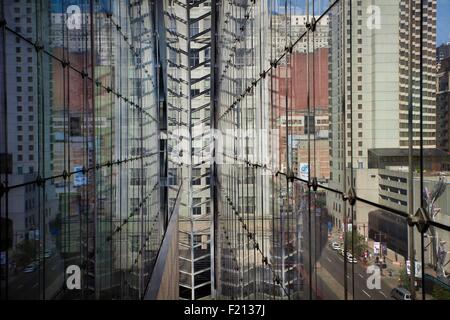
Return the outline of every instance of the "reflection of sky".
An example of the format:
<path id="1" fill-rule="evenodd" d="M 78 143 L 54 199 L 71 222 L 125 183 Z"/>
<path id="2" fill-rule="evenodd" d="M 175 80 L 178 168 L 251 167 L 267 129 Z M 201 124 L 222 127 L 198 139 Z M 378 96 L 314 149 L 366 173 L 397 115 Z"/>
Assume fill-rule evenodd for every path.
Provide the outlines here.
<path id="1" fill-rule="evenodd" d="M 306 6 L 307 1 L 311 2 L 310 3 L 310 10 L 312 10 L 312 4 L 314 1 L 316 14 L 320 14 L 326 9 L 330 2 L 328 0 L 272 0 L 275 5 L 277 12 L 283 14 L 285 11 L 285 7 L 287 4 L 287 11 L 293 14 L 303 14 Z M 437 0 L 437 46 L 450 40 L 450 0 Z"/>

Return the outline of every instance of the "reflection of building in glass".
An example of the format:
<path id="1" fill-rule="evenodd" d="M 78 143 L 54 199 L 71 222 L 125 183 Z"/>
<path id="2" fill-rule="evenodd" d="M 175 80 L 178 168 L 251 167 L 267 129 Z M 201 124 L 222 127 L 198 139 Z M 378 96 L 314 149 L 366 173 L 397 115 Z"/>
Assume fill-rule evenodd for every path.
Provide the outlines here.
<path id="1" fill-rule="evenodd" d="M 438 64 L 442 62 L 445 58 L 446 59 L 450 57 L 450 38 L 449 41 L 447 44 L 443 44 L 438 47 L 437 48 L 437 58 Z"/>
<path id="2" fill-rule="evenodd" d="M 170 105 L 171 112 L 168 130 L 174 140 L 173 160 L 180 163 L 183 173 L 183 191 L 180 203 L 179 237 L 180 299 L 199 299 L 211 296 L 212 291 L 214 266 L 212 259 L 213 248 L 212 244 L 212 220 L 210 178 L 211 173 L 210 148 L 212 141 L 208 136 L 211 124 L 211 41 L 212 36 L 211 25 L 212 11 L 210 1 L 189 5 L 193 1 L 173 1 L 166 9 L 166 23 L 171 26 L 168 36 L 170 42 L 167 53 L 170 61 L 168 65 Z"/>
<path id="3" fill-rule="evenodd" d="M 324 181 L 329 179 L 329 154 L 327 145 L 329 133 L 328 98 L 329 93 L 328 84 L 328 60 L 329 50 L 325 47 L 316 47 L 311 44 L 311 54 L 294 52 L 289 60 L 289 66 L 282 65 L 277 68 L 274 78 L 274 87 L 277 91 L 275 102 L 279 124 L 280 152 L 280 164 L 286 163 L 286 122 L 288 122 L 290 144 L 288 149 L 295 148 L 298 152 L 290 152 L 293 172 L 297 173 L 298 167 L 300 163 L 308 163 L 310 155 L 312 163 L 311 167 L 312 175 L 317 177 Z M 288 100 L 289 110 L 287 114 L 284 105 Z M 310 144 L 312 153 L 308 153 Z M 299 162 L 298 157 L 303 161 Z"/>
<path id="4" fill-rule="evenodd" d="M 157 94 L 163 82 L 155 74 L 157 49 L 153 18 L 156 9 L 149 2 L 137 4 L 130 9 L 124 1 L 110 6 L 104 0 L 93 5 L 68 5 L 60 1 L 14 1 L 1 4 L 1 18 L 5 17 L 7 27 L 2 27 L 2 64 L 2 88 L 1 95 L 6 111 L 1 113 L 1 216 L 10 220 L 11 246 L 2 252 L 1 298 L 8 294 L 9 299 L 48 299 L 57 298 L 92 299 L 143 298 L 170 216 L 176 208 L 164 206 L 163 187 L 160 194 L 160 167 L 167 159 L 159 155 L 158 112 Z M 65 284 L 65 269 L 73 265 L 80 267 L 82 290 L 70 291 Z M 65 16 L 66 9 L 75 13 L 82 23 L 66 24 L 74 15 Z M 136 19 L 141 14 L 149 19 Z"/>

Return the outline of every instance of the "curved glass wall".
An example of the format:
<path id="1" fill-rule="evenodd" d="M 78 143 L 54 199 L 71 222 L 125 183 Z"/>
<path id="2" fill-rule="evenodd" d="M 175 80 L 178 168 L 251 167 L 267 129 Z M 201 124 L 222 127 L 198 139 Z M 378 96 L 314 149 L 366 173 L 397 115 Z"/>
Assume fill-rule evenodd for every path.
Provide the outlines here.
<path id="1" fill-rule="evenodd" d="M 163 80 L 157 68 L 158 51 L 157 22 L 159 18 L 154 1 L 113 1 L 109 0 L 49 1 L 6 0 L 1 3 L 1 134 L 1 195 L 0 204 L 2 232 L 1 265 L 1 299 L 139 299 L 144 296 L 165 230 L 168 209 L 161 205 L 165 200 L 161 169 L 165 156 L 160 156 L 160 101 L 164 101 Z"/>

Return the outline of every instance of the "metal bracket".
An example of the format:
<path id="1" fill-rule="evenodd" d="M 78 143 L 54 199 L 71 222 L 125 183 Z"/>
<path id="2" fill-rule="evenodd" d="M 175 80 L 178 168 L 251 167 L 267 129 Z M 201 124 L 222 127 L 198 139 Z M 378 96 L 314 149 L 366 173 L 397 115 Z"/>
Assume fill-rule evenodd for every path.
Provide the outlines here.
<path id="1" fill-rule="evenodd" d="M 356 193 L 353 187 L 351 187 L 348 192 L 343 194 L 342 196 L 344 201 L 348 201 L 351 206 L 354 206 L 356 203 Z"/>
<path id="2" fill-rule="evenodd" d="M 314 192 L 316 192 L 318 189 L 318 179 L 315 177 L 313 177 L 312 181 L 311 186 Z"/>
<path id="3" fill-rule="evenodd" d="M 40 187 L 44 187 L 45 185 L 45 179 L 43 179 L 40 175 L 36 178 L 36 182 L 35 180 L 37 186 Z"/>
<path id="4" fill-rule="evenodd" d="M 293 50 L 293 45 L 291 41 L 288 46 L 287 44 L 286 48 L 285 46 L 285 51 L 291 54 L 292 54 Z"/>
<path id="5" fill-rule="evenodd" d="M 42 43 L 42 41 L 38 40 L 33 44 L 36 51 L 37 52 L 39 52 L 44 49 L 44 47 Z"/>
<path id="6" fill-rule="evenodd" d="M 6 195 L 7 189 L 6 185 L 1 182 L 0 183 L 0 197 L 2 197 L 5 193 Z"/>
<path id="7" fill-rule="evenodd" d="M 290 169 L 289 169 L 287 174 L 286 177 L 288 181 L 293 183 L 295 180 L 295 176 L 294 172 Z"/>
<path id="8" fill-rule="evenodd" d="M 414 215 L 407 218 L 407 222 L 410 227 L 416 226 L 419 232 L 419 233 L 423 234 L 427 232 L 429 228 L 430 224 L 430 217 L 426 209 L 422 208 L 418 208 L 418 209 Z"/>

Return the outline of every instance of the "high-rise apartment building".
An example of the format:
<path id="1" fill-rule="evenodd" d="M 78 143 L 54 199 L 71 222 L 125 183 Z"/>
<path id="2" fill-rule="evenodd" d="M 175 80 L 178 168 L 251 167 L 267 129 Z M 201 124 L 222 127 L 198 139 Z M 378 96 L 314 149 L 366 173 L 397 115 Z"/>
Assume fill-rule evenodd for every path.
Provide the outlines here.
<path id="1" fill-rule="evenodd" d="M 450 56 L 446 58 L 441 60 L 439 64 L 439 69 L 437 75 L 437 96 L 436 119 L 436 125 L 437 147 L 447 152 L 450 152 L 450 137 L 449 126 L 450 120 L 449 116 L 450 100 Z"/>
<path id="2" fill-rule="evenodd" d="M 413 147 L 419 149 L 419 107 L 420 69 L 419 60 L 420 36 L 409 39 L 409 23 L 414 28 L 420 28 L 420 19 L 416 15 L 411 22 L 409 18 L 408 1 L 378 1 L 375 6 L 371 1 L 361 1 L 344 2 L 331 13 L 330 22 L 330 48 L 330 131 L 331 173 L 330 185 L 346 193 L 352 186 L 359 196 L 364 196 L 374 202 L 378 202 L 377 173 L 376 168 L 369 167 L 368 157 L 369 150 L 385 148 L 396 150 L 407 149 L 410 144 L 408 133 L 409 127 L 408 119 L 409 101 L 408 89 L 409 77 L 409 45 L 413 45 L 413 74 L 412 79 L 414 92 L 413 101 Z M 436 148 L 436 94 L 434 86 L 435 81 L 436 1 L 428 1 L 423 8 L 424 20 L 428 21 L 428 27 L 424 29 L 422 40 L 423 64 L 423 148 Z M 330 198 L 327 205 L 338 226 L 343 227 L 344 215 L 348 216 L 347 223 L 352 224 L 351 207 L 345 213 L 343 203 L 339 196 L 329 194 Z M 367 231 L 367 215 L 369 208 L 362 205 L 356 209 L 356 218 L 354 222 L 359 232 Z M 419 13 L 420 5 L 415 2 L 414 10 Z"/>
<path id="3" fill-rule="evenodd" d="M 7 174 L 8 184 L 26 184 L 36 179 L 40 172 L 50 172 L 52 160 L 51 156 L 42 162 L 42 153 L 49 150 L 49 131 L 48 126 L 41 131 L 39 124 L 43 119 L 43 114 L 49 114 L 50 88 L 47 84 L 39 81 L 39 74 L 49 77 L 50 69 L 47 65 L 38 70 L 36 64 L 38 57 L 32 47 L 17 35 L 7 38 L 15 44 L 5 47 L 5 58 L 9 61 L 2 66 L 2 72 L 8 80 L 3 83 L 6 89 L 5 98 L 10 104 L 8 111 L 8 121 L 5 128 L 8 132 L 15 132 L 5 137 L 8 141 L 3 141 L 8 147 L 4 155 L 7 160 L 9 169 L 1 174 Z M 38 189 L 34 186 L 12 191 L 10 197 L 15 200 L 10 202 L 11 217 L 13 221 L 13 247 L 29 239 L 40 239 L 43 235 L 39 234 L 40 217 L 39 202 L 40 195 Z M 33 26 L 37 22 L 32 13 L 36 11 L 36 4 L 28 1 L 6 2 L 4 10 L 11 15 L 11 28 L 18 33 L 27 33 L 32 38 L 35 34 Z M 46 209 L 45 214 L 50 218 L 54 218 L 57 210 L 53 204 Z M 36 89 L 38 85 L 42 86 L 46 89 L 41 96 L 37 96 Z M 54 190 L 50 186 L 47 196 L 49 200 L 55 198 Z M 44 144 L 39 138 L 40 134 L 47 137 Z"/>
<path id="4" fill-rule="evenodd" d="M 450 38 L 448 42 L 448 43 L 441 44 L 438 48 L 437 46 L 437 55 L 436 53 L 438 63 L 447 58 L 450 57 Z"/>

